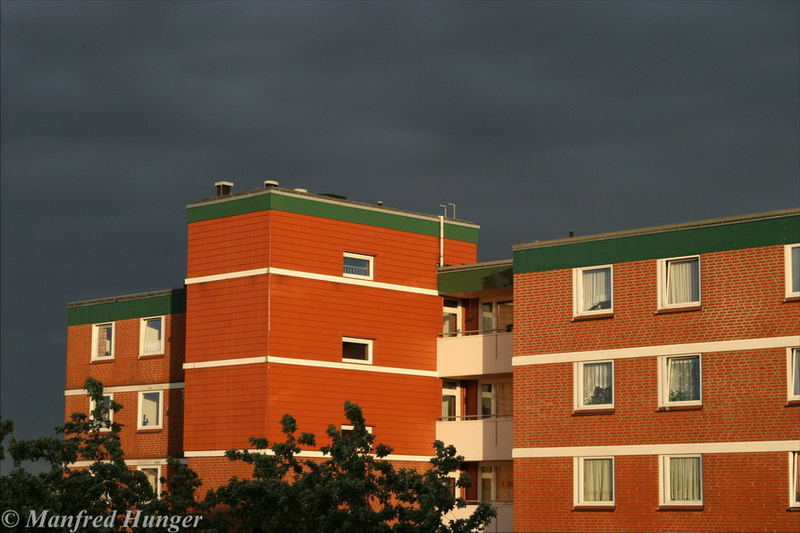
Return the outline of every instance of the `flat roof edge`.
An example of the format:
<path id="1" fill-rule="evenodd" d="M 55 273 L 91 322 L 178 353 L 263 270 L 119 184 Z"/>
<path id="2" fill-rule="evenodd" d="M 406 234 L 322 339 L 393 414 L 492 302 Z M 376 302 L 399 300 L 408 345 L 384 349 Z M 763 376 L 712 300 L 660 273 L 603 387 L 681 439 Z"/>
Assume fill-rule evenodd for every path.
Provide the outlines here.
<path id="1" fill-rule="evenodd" d="M 611 239 L 639 235 L 662 233 L 672 231 L 732 224 L 736 223 L 800 215 L 800 208 L 790 208 L 759 213 L 726 217 L 681 223 L 610 232 L 583 236 L 569 237 L 543 241 L 537 241 L 519 244 L 512 246 L 512 251 L 520 251 L 530 249 L 564 245 L 590 241 Z"/>
<path id="2" fill-rule="evenodd" d="M 72 302 L 67 303 L 67 308 L 72 308 L 107 303 L 112 303 L 122 301 L 141 299 L 158 296 L 162 296 L 179 293 L 186 293 L 186 288 L 173 288 L 147 292 L 122 295 L 96 299 Z"/>
<path id="3" fill-rule="evenodd" d="M 489 268 L 509 266 L 507 267 L 513 267 L 513 259 L 507 259 L 505 260 L 498 260 L 460 265 L 454 265 L 437 267 L 440 274 L 444 274 L 454 272 L 459 272 L 475 270 L 480 270 Z"/>

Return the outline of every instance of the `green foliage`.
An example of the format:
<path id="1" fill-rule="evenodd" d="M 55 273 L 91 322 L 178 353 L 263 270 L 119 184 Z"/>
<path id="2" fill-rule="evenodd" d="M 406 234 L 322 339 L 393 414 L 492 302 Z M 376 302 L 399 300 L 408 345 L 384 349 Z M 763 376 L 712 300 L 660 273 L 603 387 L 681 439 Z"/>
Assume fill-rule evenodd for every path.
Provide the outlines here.
<path id="1" fill-rule="evenodd" d="M 110 413 L 121 409 L 122 405 L 112 402 L 107 407 L 103 400 L 103 388 L 101 383 L 90 378 L 85 381 L 85 387 L 95 407 L 89 416 L 83 413 L 73 413 L 69 421 L 55 430 L 64 438 L 45 437 L 29 441 L 11 440 L 7 448 L 15 467 L 6 475 L 0 476 L 0 509 L 13 509 L 24 517 L 32 510 L 38 513 L 47 510 L 53 515 L 77 515 L 81 510 L 90 515 L 107 515 L 113 510 L 122 511 L 140 509 L 146 514 L 183 514 L 194 505 L 193 491 L 199 483 L 195 474 L 177 461 L 170 460 L 171 473 L 168 490 L 161 500 L 157 498 L 144 474 L 126 465 L 120 441 L 121 424 L 109 422 Z M 14 427 L 9 420 L 0 423 L 0 458 L 5 454 L 1 443 Z M 21 467 L 25 462 L 44 462 L 45 470 L 39 473 L 31 473 Z M 88 462 L 89 466 L 82 468 L 73 467 L 77 461 Z M 17 528 L 22 530 L 23 521 Z"/>
<path id="2" fill-rule="evenodd" d="M 384 458 L 392 452 L 391 448 L 382 444 L 374 445 L 375 438 L 367 429 L 359 406 L 345 402 L 345 415 L 354 429 L 342 433 L 331 425 L 327 432 L 331 443 L 320 448 L 324 458 L 317 460 L 298 458 L 302 446 L 315 446 L 315 437 L 307 432 L 297 437 L 296 420 L 287 414 L 282 419 L 285 442 L 273 444 L 269 451 L 266 439 L 250 439 L 256 449 L 243 451 L 229 450 L 226 454 L 229 459 L 254 465 L 252 479 L 231 479 L 229 483 L 208 494 L 207 505 L 214 506 L 216 525 L 221 528 L 232 527 L 252 531 L 291 533 L 463 533 L 480 531 L 496 514 L 488 503 L 481 503 L 469 518 L 443 522 L 443 517 L 457 507 L 465 507 L 465 502 L 452 495 L 446 482 L 450 472 L 457 471 L 464 458 L 456 455 L 455 448 L 436 441 L 435 446 L 436 456 L 430 460 L 431 468 L 422 473 L 406 468 L 398 469 Z M 456 483 L 460 487 L 469 486 L 469 477 L 463 473 Z"/>

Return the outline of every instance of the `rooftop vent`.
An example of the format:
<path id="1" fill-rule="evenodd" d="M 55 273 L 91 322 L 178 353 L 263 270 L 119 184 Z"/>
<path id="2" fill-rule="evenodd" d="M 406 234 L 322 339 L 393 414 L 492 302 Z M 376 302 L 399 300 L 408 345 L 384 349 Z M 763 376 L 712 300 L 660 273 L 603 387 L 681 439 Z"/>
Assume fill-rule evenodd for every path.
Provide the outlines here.
<path id="1" fill-rule="evenodd" d="M 228 196 L 231 194 L 233 186 L 234 186 L 234 182 L 226 181 L 218 181 L 214 183 L 216 190 L 216 197 L 223 197 Z"/>
<path id="2" fill-rule="evenodd" d="M 263 182 L 264 188 L 272 188 L 277 187 L 279 186 L 279 182 L 275 180 L 266 180 Z"/>
<path id="3" fill-rule="evenodd" d="M 304 188 L 294 188 L 293 190 L 296 192 L 302 193 L 306 193 L 310 192 L 306 189 Z"/>

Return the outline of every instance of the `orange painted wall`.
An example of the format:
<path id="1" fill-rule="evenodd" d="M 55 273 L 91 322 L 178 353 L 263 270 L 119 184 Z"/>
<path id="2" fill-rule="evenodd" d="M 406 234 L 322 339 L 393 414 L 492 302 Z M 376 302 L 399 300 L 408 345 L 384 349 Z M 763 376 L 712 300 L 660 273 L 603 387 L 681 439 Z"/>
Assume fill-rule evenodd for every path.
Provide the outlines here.
<path id="1" fill-rule="evenodd" d="M 271 211 L 261 211 L 196 222 L 188 224 L 187 269 L 187 277 L 196 277 L 258 268 L 262 268 L 268 264 L 269 240 L 269 219 Z"/>

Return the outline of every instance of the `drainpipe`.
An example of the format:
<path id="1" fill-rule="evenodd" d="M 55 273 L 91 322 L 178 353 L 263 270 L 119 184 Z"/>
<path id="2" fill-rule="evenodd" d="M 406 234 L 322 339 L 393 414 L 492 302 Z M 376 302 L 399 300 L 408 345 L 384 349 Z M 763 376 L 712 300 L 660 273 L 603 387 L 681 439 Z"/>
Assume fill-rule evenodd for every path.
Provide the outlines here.
<path id="1" fill-rule="evenodd" d="M 439 266 L 444 266 L 444 216 L 440 215 L 439 218 L 439 232 L 440 236 L 439 241 Z"/>

